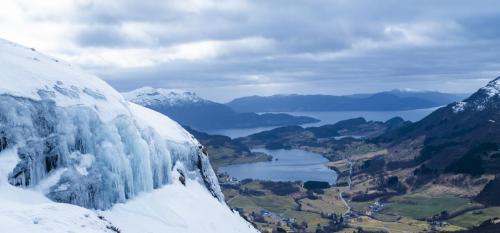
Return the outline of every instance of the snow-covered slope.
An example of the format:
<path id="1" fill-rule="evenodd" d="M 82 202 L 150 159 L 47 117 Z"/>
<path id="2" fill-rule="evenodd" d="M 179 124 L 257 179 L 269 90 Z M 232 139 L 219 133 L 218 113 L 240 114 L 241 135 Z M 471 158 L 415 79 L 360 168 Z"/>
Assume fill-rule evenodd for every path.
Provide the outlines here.
<path id="1" fill-rule="evenodd" d="M 54 100 L 59 107 L 74 106 L 84 106 L 95 109 L 104 122 L 111 120 L 122 114 L 126 114 L 127 108 L 125 102 L 120 94 L 100 79 L 94 76 L 87 74 L 76 67 L 58 60 L 41 54 L 32 49 L 26 48 L 10 42 L 0 39 L 0 46 L 1 50 L 0 57 L 1 72 L 0 79 L 0 93 L 29 98 L 33 100 Z"/>
<path id="2" fill-rule="evenodd" d="M 462 101 L 454 103 L 451 107 L 454 113 L 458 113 L 462 112 L 466 110 L 473 111 L 483 111 L 486 107 L 492 103 L 494 103 L 500 99 L 500 77 L 497 78 L 489 82 L 486 86 L 479 89 L 478 91 L 468 98 Z"/>
<path id="3" fill-rule="evenodd" d="M 120 229 L 126 229 L 130 232 L 136 232 L 151 233 L 156 232 L 195 233 L 206 233 L 211 232 L 215 233 L 224 232 L 230 233 L 251 232 L 257 232 L 248 224 L 241 224 L 242 220 L 238 213 L 229 211 L 227 208 L 220 208 L 220 203 L 215 199 L 210 197 L 203 186 L 196 182 L 187 183 L 185 187 L 179 182 L 175 181 L 174 184 L 168 185 L 149 193 L 145 193 L 126 203 L 116 205 L 109 211 L 100 213 L 109 221 Z"/>
<path id="4" fill-rule="evenodd" d="M 158 104 L 170 106 L 175 106 L 191 104 L 208 102 L 208 101 L 199 97 L 193 92 L 187 92 L 174 90 L 170 90 L 159 88 L 143 87 L 123 94 L 125 98 L 131 102 L 133 102 L 143 106 L 157 105 Z"/>
<path id="5" fill-rule="evenodd" d="M 101 210 L 100 214 L 116 220 L 122 232 L 145 232 L 127 225 L 127 220 L 120 217 L 130 212 L 142 213 L 141 220 L 151 225 L 150 232 L 202 232 L 194 224 L 201 226 L 212 226 L 215 232 L 255 232 L 248 223 L 234 214 L 225 204 L 217 180 L 202 146 L 178 124 L 167 117 L 151 110 L 125 101 L 119 93 L 97 77 L 89 75 L 77 68 L 29 49 L 0 39 L 0 131 L 0 157 L 12 162 L 0 167 L 0 221 L 2 232 L 69 232 L 110 232 L 112 223 L 97 217 L 96 213 L 81 207 Z M 198 218 L 200 209 L 191 209 L 194 205 L 207 211 L 204 218 Z M 185 186 L 180 184 L 178 179 L 185 180 Z M 158 195 L 162 196 L 163 202 L 159 202 Z M 156 204 L 165 207 L 155 209 Z M 179 228 L 179 222 L 186 223 Z M 184 206 L 177 203 L 189 203 Z M 123 202 L 117 207 L 112 206 Z M 156 230 L 155 225 L 162 229 Z M 158 222 L 160 216 L 163 220 Z"/>

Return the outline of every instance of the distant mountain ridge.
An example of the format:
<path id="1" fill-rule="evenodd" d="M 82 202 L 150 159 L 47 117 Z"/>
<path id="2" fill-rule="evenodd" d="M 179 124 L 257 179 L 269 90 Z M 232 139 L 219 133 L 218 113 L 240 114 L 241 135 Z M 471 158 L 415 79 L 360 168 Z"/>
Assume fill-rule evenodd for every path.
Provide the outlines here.
<path id="1" fill-rule="evenodd" d="M 308 111 L 386 111 L 409 110 L 436 107 L 445 105 L 458 100 L 463 99 L 466 95 L 444 93 L 429 91 L 415 91 L 394 90 L 390 91 L 382 92 L 371 94 L 361 94 L 340 96 L 326 95 L 295 95 L 252 96 L 237 98 L 227 103 L 227 105 L 240 112 L 250 111 L 255 112 L 285 112 Z"/>
<path id="2" fill-rule="evenodd" d="M 182 92 L 169 90 L 158 88 L 145 87 L 130 92 L 124 93 L 125 98 L 129 101 L 155 110 L 168 116 L 184 125 L 191 127 L 198 130 L 206 130 L 236 128 L 245 128 L 271 126 L 278 126 L 293 125 L 317 122 L 320 121 L 311 117 L 299 116 L 294 116 L 286 114 L 258 114 L 251 112 L 246 112 L 240 113 L 235 111 L 229 106 L 204 99 L 191 92 Z"/>

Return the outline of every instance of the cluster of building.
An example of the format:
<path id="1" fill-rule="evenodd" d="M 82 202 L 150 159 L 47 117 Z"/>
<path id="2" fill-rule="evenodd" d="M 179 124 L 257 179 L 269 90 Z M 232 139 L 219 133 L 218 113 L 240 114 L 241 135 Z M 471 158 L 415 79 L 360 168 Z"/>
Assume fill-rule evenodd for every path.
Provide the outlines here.
<path id="1" fill-rule="evenodd" d="M 436 228 L 440 228 L 450 226 L 448 225 L 450 224 L 445 221 L 432 221 L 428 223 L 432 226 L 430 227 Z"/>
<path id="2" fill-rule="evenodd" d="M 371 216 L 375 213 L 382 211 L 385 205 L 382 203 L 378 201 L 375 201 L 373 204 L 369 205 L 368 210 L 366 210 L 365 215 L 370 216 Z"/>

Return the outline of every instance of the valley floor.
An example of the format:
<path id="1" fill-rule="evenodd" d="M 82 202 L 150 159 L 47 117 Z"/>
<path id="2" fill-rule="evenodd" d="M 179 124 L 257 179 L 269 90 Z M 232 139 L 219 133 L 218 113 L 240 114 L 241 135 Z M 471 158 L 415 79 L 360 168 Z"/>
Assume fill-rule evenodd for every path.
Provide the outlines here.
<path id="1" fill-rule="evenodd" d="M 271 232 L 279 228 L 294 232 L 316 232 L 329 226 L 335 226 L 332 215 L 343 216 L 344 221 L 336 232 L 357 232 L 361 229 L 376 232 L 449 232 L 461 230 L 477 226 L 487 220 L 500 217 L 500 207 L 486 207 L 473 201 L 469 197 L 455 193 L 448 193 L 444 190 L 437 191 L 427 186 L 419 190 L 414 190 L 406 194 L 379 198 L 374 198 L 364 201 L 352 199 L 361 192 L 372 192 L 376 178 L 352 173 L 352 168 L 378 156 L 387 154 L 387 149 L 373 148 L 370 150 L 352 151 L 345 153 L 347 159 L 335 160 L 326 164 L 340 174 L 336 187 L 321 190 L 317 193 L 304 188 L 302 182 L 284 182 L 252 181 L 248 180 L 222 185 L 227 202 L 231 207 L 239 210 L 248 220 L 252 222 L 263 232 Z M 444 214 L 450 215 L 445 218 L 436 218 Z"/>

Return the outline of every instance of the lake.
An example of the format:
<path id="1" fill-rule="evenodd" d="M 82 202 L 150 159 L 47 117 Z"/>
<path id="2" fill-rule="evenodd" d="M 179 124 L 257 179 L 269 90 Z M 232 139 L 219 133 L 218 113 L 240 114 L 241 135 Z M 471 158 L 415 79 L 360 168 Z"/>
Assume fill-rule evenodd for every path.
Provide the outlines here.
<path id="1" fill-rule="evenodd" d="M 309 116 L 320 120 L 320 122 L 301 125 L 305 127 L 318 126 L 328 124 L 333 124 L 339 121 L 359 117 L 363 117 L 367 120 L 378 121 L 384 121 L 397 116 L 401 117 L 406 120 L 409 120 L 414 122 L 419 120 L 426 116 L 438 108 L 439 107 L 434 108 L 421 109 L 402 111 L 340 111 L 318 112 L 283 112 L 291 115 L 302 116 Z M 242 137 L 263 131 L 272 129 L 277 127 L 274 126 L 270 127 L 259 127 L 253 128 L 233 129 L 211 130 L 206 133 L 212 134 L 225 135 L 233 138 Z"/>
<path id="2" fill-rule="evenodd" d="M 219 168 L 221 172 L 226 172 L 231 176 L 240 180 L 247 179 L 251 179 L 277 181 L 309 181 L 309 180 L 330 182 L 330 184 L 334 184 L 337 178 L 337 173 L 324 165 L 329 161 L 319 154 L 297 149 L 287 150 L 279 149 L 281 150 L 254 149 L 253 151 L 265 153 L 270 155 L 273 157 L 273 161 L 233 165 Z"/>

